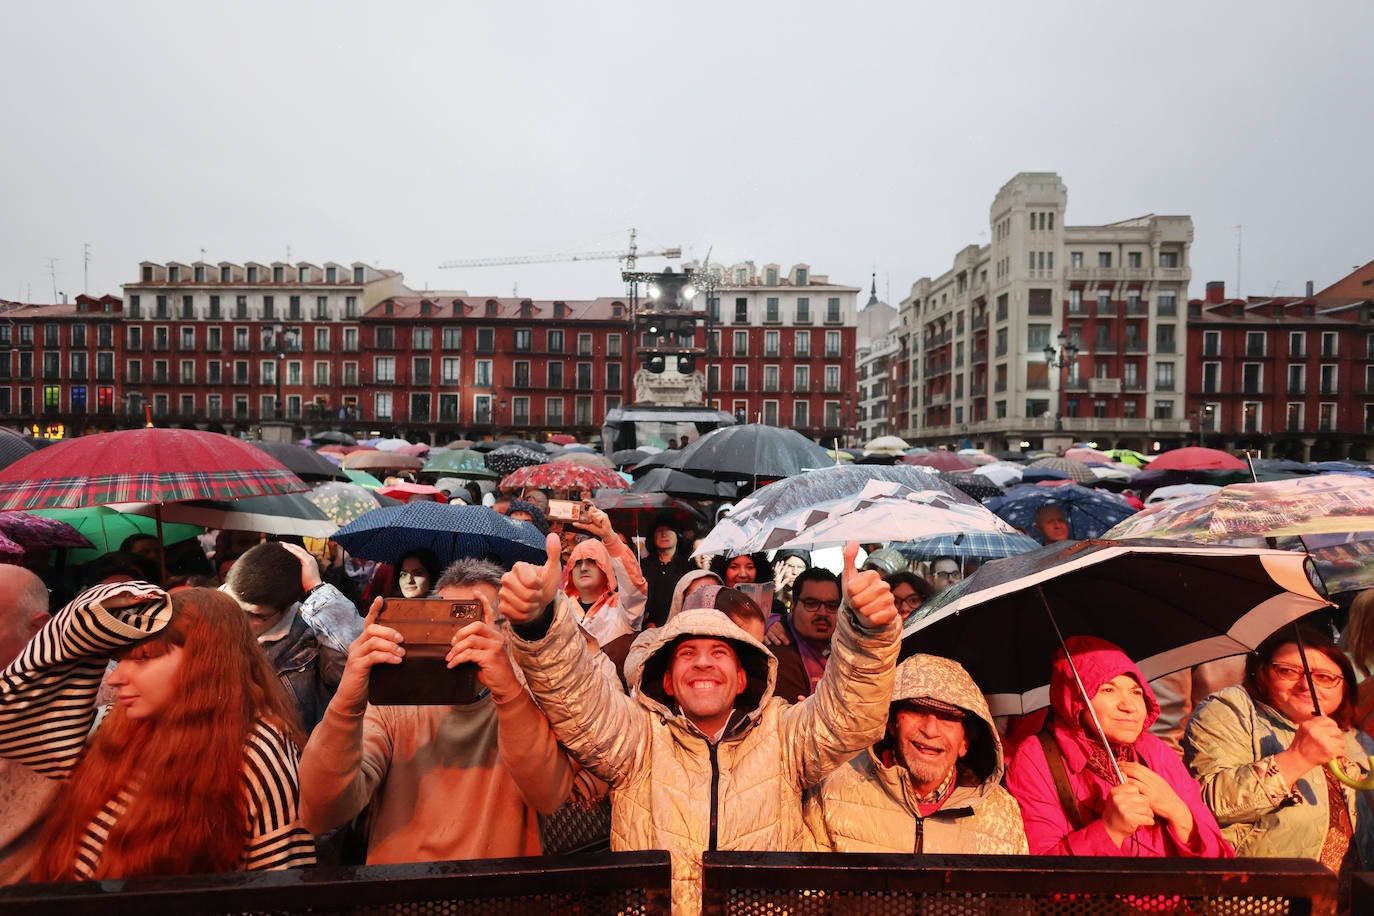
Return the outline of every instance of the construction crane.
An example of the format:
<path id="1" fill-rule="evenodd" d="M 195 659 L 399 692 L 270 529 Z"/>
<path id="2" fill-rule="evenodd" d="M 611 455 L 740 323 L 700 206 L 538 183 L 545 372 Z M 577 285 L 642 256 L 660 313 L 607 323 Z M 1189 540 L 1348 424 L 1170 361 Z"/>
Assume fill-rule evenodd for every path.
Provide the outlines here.
<path id="1" fill-rule="evenodd" d="M 626 251 L 599 251 L 457 260 L 446 261 L 437 266 L 442 269 L 562 262 L 572 262 L 588 260 L 622 260 L 626 262 L 626 270 L 633 271 L 638 258 L 659 257 L 678 259 L 682 256 L 681 248 L 677 247 L 654 251 L 639 252 L 637 248 L 637 230 L 632 227 L 629 231 L 629 245 Z"/>

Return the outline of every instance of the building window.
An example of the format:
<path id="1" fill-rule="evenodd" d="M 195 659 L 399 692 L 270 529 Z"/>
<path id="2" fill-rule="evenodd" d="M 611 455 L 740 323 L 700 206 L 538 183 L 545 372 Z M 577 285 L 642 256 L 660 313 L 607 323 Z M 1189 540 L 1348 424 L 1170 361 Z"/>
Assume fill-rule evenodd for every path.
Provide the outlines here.
<path id="1" fill-rule="evenodd" d="M 577 356 L 593 356 L 593 336 L 588 333 L 579 333 L 577 345 L 578 347 Z"/>
<path id="2" fill-rule="evenodd" d="M 593 401 L 591 396 L 580 395 L 575 398 L 574 409 L 575 413 L 574 420 L 575 425 L 582 426 L 588 426 L 593 422 L 592 413 L 592 407 Z"/>
<path id="3" fill-rule="evenodd" d="M 1156 326 L 1156 351 L 1160 353 L 1172 354 L 1176 352 L 1175 325 L 1169 324 L 1161 324 Z"/>
<path id="4" fill-rule="evenodd" d="M 841 300 L 837 297 L 829 297 L 827 300 L 827 306 L 826 321 L 829 323 L 836 323 L 841 321 Z"/>
<path id="5" fill-rule="evenodd" d="M 392 394 L 389 392 L 379 392 L 375 394 L 375 418 L 379 420 L 389 420 L 392 416 Z"/>
<path id="6" fill-rule="evenodd" d="M 794 378 L 793 389 L 797 392 L 805 392 L 809 391 L 809 366 L 803 365 L 794 366 Z"/>
<path id="7" fill-rule="evenodd" d="M 605 386 L 607 390 L 614 391 L 622 389 L 623 385 L 622 378 L 622 365 L 618 362 L 608 362 L 606 365 L 606 381 Z"/>
<path id="8" fill-rule="evenodd" d="M 532 346 L 532 331 L 529 329 L 515 329 L 513 339 L 513 349 L 517 352 L 527 352 L 531 350 Z"/>
<path id="9" fill-rule="evenodd" d="M 1324 331 L 1321 336 L 1321 358 L 1331 358 L 1338 355 L 1338 336 L 1336 332 L 1332 331 Z"/>
<path id="10" fill-rule="evenodd" d="M 429 327 L 421 326 L 412 329 L 412 350 L 428 350 L 432 349 L 433 343 L 433 329 Z"/>
<path id="11" fill-rule="evenodd" d="M 547 333 L 547 350 L 551 353 L 562 353 L 564 349 L 564 332 L 561 330 L 549 330 Z"/>
<path id="12" fill-rule="evenodd" d="M 563 387 L 563 364 L 559 362 L 548 363 L 546 369 L 547 382 L 546 387 L 557 389 Z"/>
<path id="13" fill-rule="evenodd" d="M 802 429 L 809 426 L 809 402 L 805 401 L 793 401 L 793 429 Z"/>
<path id="14" fill-rule="evenodd" d="M 1337 405 L 1332 402 L 1323 402 L 1319 404 L 1319 409 L 1318 432 L 1331 432 L 1336 431 L 1336 424 L 1335 422 Z"/>
<path id="15" fill-rule="evenodd" d="M 1203 338 L 1203 356 L 1220 356 L 1220 332 L 1212 330 L 1204 331 Z"/>
<path id="16" fill-rule="evenodd" d="M 1288 375 L 1287 394 L 1305 394 L 1305 367 L 1301 364 L 1290 364 L 1288 367 Z"/>
<path id="17" fill-rule="evenodd" d="M 1169 420 L 1173 418 L 1174 412 L 1174 402 L 1171 400 L 1156 400 L 1154 406 L 1154 419 L 1159 420 Z"/>
<path id="18" fill-rule="evenodd" d="M 794 334 L 794 358 L 810 358 L 811 354 L 811 335 L 809 331 L 796 331 Z"/>
<path id="19" fill-rule="evenodd" d="M 732 390 L 737 391 L 748 391 L 748 365 L 734 365 L 732 371 Z"/>
<path id="20" fill-rule="evenodd" d="M 796 304 L 795 321 L 798 323 L 810 323 L 811 320 L 809 308 L 809 297 L 798 297 Z"/>
<path id="21" fill-rule="evenodd" d="M 778 331 L 774 330 L 765 331 L 764 338 L 764 357 L 777 358 L 780 353 L 780 336 Z"/>
<path id="22" fill-rule="evenodd" d="M 441 359 L 441 384 L 450 385 L 455 385 L 460 383 L 461 379 L 461 358 L 457 357 L 446 357 Z"/>
<path id="23" fill-rule="evenodd" d="M 1156 377 L 1155 390 L 1160 391 L 1173 391 L 1175 383 L 1174 380 L 1174 363 L 1170 362 L 1160 362 L 1156 364 Z"/>
<path id="24" fill-rule="evenodd" d="M 1246 333 L 1246 344 L 1245 355 L 1249 357 L 1262 357 L 1266 355 L 1266 351 L 1267 333 L 1262 331 L 1250 331 Z"/>
<path id="25" fill-rule="evenodd" d="M 579 390 L 588 390 L 592 389 L 592 364 L 587 362 L 577 362 L 575 369 L 575 387 Z"/>
<path id="26" fill-rule="evenodd" d="M 473 384 L 478 387 L 492 387 L 492 361 L 485 359 L 475 360 L 474 367 L 474 377 Z"/>
<path id="27" fill-rule="evenodd" d="M 776 365 L 770 364 L 764 366 L 763 383 L 763 391 L 771 393 L 780 391 L 780 368 Z"/>
<path id="28" fill-rule="evenodd" d="M 1100 252 L 1098 254 L 1098 267 L 1102 269 L 1110 269 L 1112 266 L 1112 256 L 1111 252 Z"/>
<path id="29" fill-rule="evenodd" d="M 1242 403 L 1242 432 L 1251 434 L 1260 432 L 1260 426 L 1262 422 L 1262 405 L 1258 402 L 1248 401 Z"/>
<path id="30" fill-rule="evenodd" d="M 343 328 L 343 337 L 342 348 L 344 352 L 356 353 L 360 350 L 359 335 L 359 329 L 355 327 Z"/>
<path id="31" fill-rule="evenodd" d="M 838 401 L 826 401 L 824 404 L 824 415 L 823 423 L 826 428 L 831 429 L 837 429 L 841 426 L 840 409 L 840 405 Z"/>
<path id="32" fill-rule="evenodd" d="M 431 382 L 431 362 L 429 357 L 416 357 L 412 359 L 412 369 L 411 384 L 428 386 Z"/>
<path id="33" fill-rule="evenodd" d="M 1337 394 L 1338 375 L 1337 365 L 1333 364 L 1324 364 L 1320 366 L 1320 394 L 1325 395 Z"/>
<path id="34" fill-rule="evenodd" d="M 1097 311 L 1098 316 L 1110 316 L 1111 310 L 1110 292 L 1103 290 L 1099 290 L 1096 297 Z"/>
<path id="35" fill-rule="evenodd" d="M 455 423 L 460 421 L 460 395 L 449 393 L 439 393 L 439 421 L 446 423 Z"/>
<path id="36" fill-rule="evenodd" d="M 1179 254 L 1176 252 L 1160 252 L 1160 267 L 1165 268 L 1177 268 L 1179 265 Z"/>
<path id="37" fill-rule="evenodd" d="M 1221 362 L 1207 362 L 1203 364 L 1202 389 L 1203 393 L 1218 393 L 1220 389 Z"/>
<path id="38" fill-rule="evenodd" d="M 829 365 L 824 368 L 825 392 L 836 392 L 840 390 L 840 366 Z"/>
<path id="39" fill-rule="evenodd" d="M 1286 430 L 1289 432 L 1300 432 L 1303 428 L 1303 408 L 1304 406 L 1302 402 L 1289 402 L 1286 406 Z"/>
<path id="40" fill-rule="evenodd" d="M 610 358 L 619 358 L 622 354 L 622 335 L 618 333 L 612 333 L 607 335 L 606 342 L 606 355 Z"/>
<path id="41" fill-rule="evenodd" d="M 563 401 L 563 397 L 548 397 L 545 401 L 546 424 L 552 426 L 562 426 L 564 422 Z"/>
<path id="42" fill-rule="evenodd" d="M 1305 332 L 1295 331 L 1289 333 L 1289 351 L 1288 356 L 1296 358 L 1300 358 L 1305 357 Z"/>
<path id="43" fill-rule="evenodd" d="M 840 358 L 841 354 L 841 335 L 839 331 L 827 331 L 825 337 L 825 358 Z"/>
<path id="44" fill-rule="evenodd" d="M 1140 252 L 1128 252 L 1127 256 L 1128 260 L 1128 268 L 1137 269 L 1142 268 L 1142 256 Z"/>
<path id="45" fill-rule="evenodd" d="M 1156 314 L 1162 317 L 1171 317 L 1176 315 L 1177 311 L 1177 301 L 1176 294 L 1171 291 L 1169 292 L 1159 292 L 1155 294 L 1156 308 Z"/>
<path id="46" fill-rule="evenodd" d="M 1243 363 L 1242 368 L 1242 392 L 1246 394 L 1262 394 L 1263 375 L 1261 363 Z"/>
<path id="47" fill-rule="evenodd" d="M 374 357 L 374 381 L 379 384 L 390 384 L 395 382 L 395 361 L 394 357 Z"/>
<path id="48" fill-rule="evenodd" d="M 733 332 L 733 349 L 732 354 L 737 357 L 748 357 L 748 331 L 738 330 Z"/>
<path id="49" fill-rule="evenodd" d="M 772 323 L 780 321 L 779 297 L 767 297 L 766 302 L 765 314 L 764 321 Z M 775 283 L 768 285 L 777 285 Z"/>
<path id="50" fill-rule="evenodd" d="M 526 396 L 517 396 L 512 398 L 511 405 L 512 413 L 511 422 L 520 425 L 528 425 L 530 422 L 530 399 Z"/>
<path id="51" fill-rule="evenodd" d="M 748 300 L 744 297 L 740 297 L 735 299 L 735 308 L 734 323 L 739 324 L 748 323 Z"/>
<path id="52" fill-rule="evenodd" d="M 1068 311 L 1072 314 L 1082 314 L 1084 310 L 1082 296 L 1082 290 L 1079 288 L 1073 288 L 1069 290 Z"/>

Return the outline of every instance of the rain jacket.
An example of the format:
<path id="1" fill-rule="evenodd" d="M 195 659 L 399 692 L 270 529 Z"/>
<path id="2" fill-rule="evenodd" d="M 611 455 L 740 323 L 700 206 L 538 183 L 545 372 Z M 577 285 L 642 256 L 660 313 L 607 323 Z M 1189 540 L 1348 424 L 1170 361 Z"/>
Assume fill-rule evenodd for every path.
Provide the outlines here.
<path id="1" fill-rule="evenodd" d="M 1327 773 L 1324 767 L 1313 768 L 1289 791 L 1282 776 L 1264 765 L 1269 759 L 1292 744 L 1297 726 L 1274 708 L 1253 698 L 1243 686 L 1232 686 L 1212 694 L 1197 707 L 1186 728 L 1183 743 L 1185 761 L 1202 786 L 1202 793 L 1239 855 L 1250 857 L 1296 857 L 1318 859 L 1329 824 Z M 1365 870 L 1374 867 L 1374 819 L 1371 815 L 1371 793 L 1342 788 L 1355 830 L 1353 838 Z M 1360 779 L 1369 774 L 1374 741 L 1356 730 L 1345 730 L 1345 766 L 1348 774 Z"/>
<path id="2" fill-rule="evenodd" d="M 776 661 L 769 651 L 716 609 L 682 611 L 665 626 L 644 631 L 629 652 L 625 673 L 635 695 L 627 696 L 594 670 L 592 659 L 564 601 L 557 601 L 546 634 L 532 641 L 521 638 L 542 628 L 543 621 L 515 629 L 510 648 L 555 733 L 573 756 L 612 786 L 612 850 L 666 849 L 672 856 L 674 913 L 691 915 L 701 911 L 701 856 L 705 849 L 795 851 L 810 847 L 801 809 L 801 793 L 883 734 L 898 647 L 899 620 L 873 632 L 859 625 L 852 612 L 842 608 L 830 665 L 816 695 L 792 706 L 773 696 Z M 714 743 L 681 714 L 661 686 L 678 639 L 694 637 L 723 639 L 733 644 L 748 675 L 746 690 L 736 699 L 736 710 L 721 739 Z"/>
<path id="3" fill-rule="evenodd" d="M 637 632 L 642 624 L 647 586 L 634 553 L 617 538 L 609 547 L 598 538 L 590 538 L 575 545 L 567 561 L 563 589 L 579 615 L 582 628 L 603 646 L 624 635 Z M 572 569 L 577 560 L 590 557 L 605 577 L 607 588 L 584 613 L 581 609 L 578 592 L 571 580 Z"/>
<path id="4" fill-rule="evenodd" d="M 1203 802 L 1198 787 L 1173 749 L 1147 730 L 1159 715 L 1159 705 L 1137 666 L 1115 646 L 1098 638 L 1072 636 L 1067 643 L 1088 696 L 1095 696 L 1102 684 L 1127 673 L 1143 688 L 1146 703 L 1145 730 L 1133 745 L 1138 761 L 1163 778 L 1189 808 L 1196 824 L 1196 835 L 1190 845 L 1180 840 L 1164 820 L 1138 829 L 1119 848 L 1109 835 L 1101 818 L 1106 798 L 1114 784 L 1088 768 L 1089 755 L 1098 739 L 1080 724 L 1088 704 L 1079 690 L 1063 652 L 1056 653 L 1050 684 L 1052 737 L 1061 750 L 1072 796 L 1078 801 L 1084 827 L 1075 830 L 1061 804 L 1042 743 L 1034 736 L 1021 742 L 1010 765 L 1007 787 L 1020 806 L 1030 851 L 1035 855 L 1090 855 L 1162 857 L 1229 857 L 1235 854 L 1223 838 L 1215 818 Z"/>
<path id="5" fill-rule="evenodd" d="M 1017 802 L 1000 784 L 1004 769 L 1001 742 L 984 696 L 962 666 L 952 660 L 930 655 L 913 655 L 897 667 L 891 701 L 927 698 L 957 706 L 969 715 L 964 727 L 970 750 L 958 761 L 955 787 L 936 813 L 921 817 L 909 773 L 898 757 L 889 765 L 884 763 L 893 747 L 892 734 L 836 770 L 818 786 L 807 790 L 804 800 L 804 817 L 818 849 L 825 851 L 998 854 L 1027 854 L 1028 847 Z"/>

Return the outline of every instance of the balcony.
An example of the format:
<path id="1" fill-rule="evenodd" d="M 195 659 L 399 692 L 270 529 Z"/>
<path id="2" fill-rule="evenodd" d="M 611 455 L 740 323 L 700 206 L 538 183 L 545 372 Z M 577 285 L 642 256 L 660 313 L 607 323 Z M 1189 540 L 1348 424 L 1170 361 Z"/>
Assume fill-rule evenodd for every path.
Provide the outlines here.
<path id="1" fill-rule="evenodd" d="M 1123 385 L 1122 380 L 1118 378 L 1093 378 L 1088 380 L 1088 391 L 1092 394 L 1117 394 L 1121 393 Z"/>

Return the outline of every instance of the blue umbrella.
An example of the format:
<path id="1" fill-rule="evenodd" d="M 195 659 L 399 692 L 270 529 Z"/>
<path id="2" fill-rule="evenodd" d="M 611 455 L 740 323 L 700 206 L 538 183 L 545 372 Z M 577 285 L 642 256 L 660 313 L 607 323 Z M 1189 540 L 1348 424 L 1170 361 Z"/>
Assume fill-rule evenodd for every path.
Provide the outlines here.
<path id="1" fill-rule="evenodd" d="M 1105 531 L 1137 511 L 1115 494 L 1068 483 L 1056 486 L 1020 486 L 1005 496 L 987 500 L 983 505 L 1014 527 L 1026 532 L 1034 532 L 1034 514 L 1042 505 L 1057 504 L 1064 512 L 1069 524 L 1070 538 L 1078 540 L 1100 537 Z"/>
<path id="2" fill-rule="evenodd" d="M 943 556 L 948 556 L 963 559 L 989 559 L 1010 557 L 1038 549 L 1041 545 L 1032 537 L 1014 532 L 965 531 L 957 534 L 943 535 L 890 544 L 908 559 L 925 560 Z"/>
<path id="3" fill-rule="evenodd" d="M 509 518 L 487 507 L 443 504 L 430 501 L 418 501 L 403 505 L 376 509 L 366 513 L 338 530 L 332 538 L 355 557 L 393 563 L 409 550 L 422 547 L 432 550 L 444 566 L 464 557 L 493 558 L 507 569 L 519 561 L 542 563 L 546 558 L 544 538 L 533 525 Z"/>

